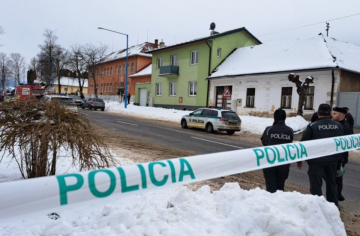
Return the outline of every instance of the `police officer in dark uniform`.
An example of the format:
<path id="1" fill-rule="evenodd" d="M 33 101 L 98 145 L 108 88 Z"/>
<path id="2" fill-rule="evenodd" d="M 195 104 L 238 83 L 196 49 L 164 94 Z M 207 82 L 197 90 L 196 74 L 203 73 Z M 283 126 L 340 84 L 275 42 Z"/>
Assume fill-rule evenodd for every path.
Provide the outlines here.
<path id="1" fill-rule="evenodd" d="M 330 155 L 308 160 L 307 162 L 309 166 L 308 173 L 310 185 L 310 193 L 314 195 L 322 196 L 322 182 L 323 176 L 326 180 L 326 193 L 327 201 L 332 202 L 338 207 L 338 198 L 336 182 L 335 182 L 337 171 L 337 163 L 341 158 L 341 154 L 334 154 Z M 344 130 L 341 124 L 335 121 L 331 120 L 331 108 L 329 104 L 320 104 L 318 111 L 318 120 L 308 125 L 302 136 L 301 141 L 313 140 L 325 138 L 335 137 L 344 135 Z M 298 162 L 297 166 L 300 170 L 302 167 L 302 162 Z"/>
<path id="2" fill-rule="evenodd" d="M 344 201 L 345 199 L 343 195 L 342 196 L 343 182 L 343 174 L 341 170 L 341 166 L 342 167 L 344 168 L 348 161 L 348 152 L 343 152 L 342 155 L 341 159 L 338 161 L 337 170 L 338 173 L 336 177 L 336 181 L 338 194 L 338 200 L 340 201 Z M 345 119 L 347 112 L 348 111 L 344 108 L 338 107 L 334 107 L 333 110 L 332 118 L 333 120 L 338 122 L 342 125 L 344 129 L 345 135 L 349 135 L 353 134 L 353 128 L 347 123 Z"/>
<path id="3" fill-rule="evenodd" d="M 261 138 L 262 144 L 265 146 L 270 145 L 274 145 L 287 143 L 291 143 L 293 140 L 293 130 L 285 124 L 286 113 L 283 109 L 279 109 L 274 112 L 274 121 L 273 125 L 266 128 Z M 278 189 L 284 191 L 285 182 L 288 177 L 290 164 L 284 164 L 286 165 L 277 166 L 264 169 L 263 170 L 264 175 L 266 184 L 266 190 L 271 193 L 275 193 Z"/>

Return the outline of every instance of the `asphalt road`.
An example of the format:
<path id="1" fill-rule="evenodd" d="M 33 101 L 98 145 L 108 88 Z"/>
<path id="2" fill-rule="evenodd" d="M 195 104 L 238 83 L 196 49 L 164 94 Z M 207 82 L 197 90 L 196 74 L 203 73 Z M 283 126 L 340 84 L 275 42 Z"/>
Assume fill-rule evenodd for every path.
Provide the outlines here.
<path id="1" fill-rule="evenodd" d="M 230 136 L 225 133 L 209 134 L 202 130 L 188 129 L 182 129 L 179 123 L 178 125 L 169 122 L 149 120 L 126 116 L 119 114 L 110 114 L 105 112 L 84 110 L 78 110 L 86 116 L 92 122 L 94 122 L 103 127 L 112 131 L 126 134 L 141 138 L 146 139 L 157 144 L 163 145 L 177 149 L 193 151 L 198 154 L 203 154 L 220 152 L 243 149 L 259 146 L 259 142 L 252 141 L 238 135 Z M 347 203 L 354 207 L 353 212 L 360 213 L 359 203 L 360 199 L 360 162 L 349 161 L 346 167 L 346 173 L 344 177 L 344 186 L 343 193 Z M 302 170 L 298 170 L 295 165 L 291 165 L 291 169 L 288 181 L 309 188 L 309 183 L 307 174 L 308 164 L 303 164 Z M 323 189 L 325 194 L 325 185 Z"/>

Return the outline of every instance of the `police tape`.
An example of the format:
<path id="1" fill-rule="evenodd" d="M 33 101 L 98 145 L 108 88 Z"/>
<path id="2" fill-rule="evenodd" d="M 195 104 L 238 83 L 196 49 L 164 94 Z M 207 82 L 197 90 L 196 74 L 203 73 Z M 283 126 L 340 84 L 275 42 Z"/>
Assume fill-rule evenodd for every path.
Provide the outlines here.
<path id="1" fill-rule="evenodd" d="M 95 199 L 111 197 L 116 196 L 117 199 L 121 197 L 161 188 L 191 183 L 255 170 L 317 158 L 360 148 L 360 134 L 309 141 L 254 148 L 172 159 L 99 170 L 32 179 L 0 183 L 0 219 L 33 212 L 50 209 Z"/>

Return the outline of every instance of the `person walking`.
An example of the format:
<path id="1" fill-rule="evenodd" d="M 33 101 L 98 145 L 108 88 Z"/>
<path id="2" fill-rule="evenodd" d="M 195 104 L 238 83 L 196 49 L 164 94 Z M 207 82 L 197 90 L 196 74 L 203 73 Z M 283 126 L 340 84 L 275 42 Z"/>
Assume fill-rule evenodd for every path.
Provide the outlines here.
<path id="1" fill-rule="evenodd" d="M 343 152 L 341 158 L 338 162 L 337 167 L 337 173 L 336 180 L 338 196 L 338 201 L 344 201 L 345 199 L 343 195 L 342 194 L 343 184 L 343 180 L 344 168 L 348 161 L 348 152 Z M 346 108 L 336 107 L 334 107 L 333 110 L 332 120 L 336 121 L 340 123 L 344 129 L 344 134 L 347 135 L 354 134 L 353 129 L 346 121 L 346 116 L 347 112 Z"/>
<path id="2" fill-rule="evenodd" d="M 322 196 L 322 182 L 323 176 L 326 180 L 326 197 L 327 201 L 332 202 L 338 207 L 338 198 L 336 182 L 335 183 L 337 168 L 337 164 L 341 157 L 341 153 L 339 154 L 334 154 L 313 159 L 307 161 L 309 168 L 307 173 L 309 178 L 310 186 L 310 194 L 315 195 Z M 309 124 L 303 134 L 301 141 L 313 140 L 325 138 L 335 137 L 344 135 L 344 130 L 341 124 L 331 119 L 331 108 L 329 104 L 320 104 L 318 110 L 318 120 L 314 122 Z M 297 168 L 302 169 L 302 162 L 297 162 Z"/>
<path id="3" fill-rule="evenodd" d="M 127 104 L 130 104 L 130 100 L 131 96 L 129 92 L 127 96 Z"/>
<path id="4" fill-rule="evenodd" d="M 353 128 L 354 124 L 354 119 L 351 113 L 350 112 L 348 107 L 344 107 L 344 108 L 347 112 L 345 117 L 345 121 Z"/>
<path id="5" fill-rule="evenodd" d="M 261 138 L 262 143 L 264 146 L 282 144 L 287 143 L 291 143 L 293 140 L 293 130 L 285 124 L 286 115 L 285 111 L 281 109 L 277 109 L 274 113 L 274 121 L 273 125 L 266 128 Z M 266 190 L 272 194 L 278 190 L 284 191 L 285 182 L 288 177 L 289 173 L 290 164 L 287 164 L 279 166 L 273 167 L 263 169 L 264 176 L 266 185 Z"/>

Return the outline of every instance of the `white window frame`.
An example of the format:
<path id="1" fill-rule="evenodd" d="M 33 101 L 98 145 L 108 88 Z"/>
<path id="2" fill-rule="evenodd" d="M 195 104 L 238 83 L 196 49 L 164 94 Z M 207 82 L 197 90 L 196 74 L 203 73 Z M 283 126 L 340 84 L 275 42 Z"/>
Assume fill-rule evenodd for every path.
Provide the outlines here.
<path id="1" fill-rule="evenodd" d="M 162 96 L 162 84 L 160 83 L 156 83 L 156 96 Z"/>
<path id="2" fill-rule="evenodd" d="M 157 69 L 159 69 L 162 65 L 163 61 L 162 58 L 157 58 Z"/>
<path id="3" fill-rule="evenodd" d="M 119 75 L 123 74 L 122 73 L 122 65 L 119 65 Z"/>
<path id="4" fill-rule="evenodd" d="M 199 50 L 194 50 L 196 51 L 191 51 L 190 64 L 191 65 L 197 65 L 199 60 Z"/>
<path id="5" fill-rule="evenodd" d="M 116 75 L 118 75 L 118 66 L 116 64 L 116 71 L 115 69 L 116 73 L 115 71 Z"/>
<path id="6" fill-rule="evenodd" d="M 135 63 L 133 61 L 131 69 L 132 73 L 136 72 L 135 71 Z"/>
<path id="7" fill-rule="evenodd" d="M 123 66 L 123 74 L 126 74 L 126 68 L 124 63 Z"/>
<path id="8" fill-rule="evenodd" d="M 195 81 L 190 81 L 189 84 L 189 96 L 196 96 L 197 94 L 197 82 Z M 193 89 L 193 93 L 192 91 Z"/>
<path id="9" fill-rule="evenodd" d="M 173 66 L 178 66 L 178 55 L 171 55 L 170 58 L 170 64 Z"/>
<path id="10" fill-rule="evenodd" d="M 221 57 L 221 48 L 218 48 L 217 51 L 217 57 Z"/>
<path id="11" fill-rule="evenodd" d="M 170 85 L 170 93 L 169 91 L 170 96 L 176 96 L 176 83 L 169 83 Z"/>

